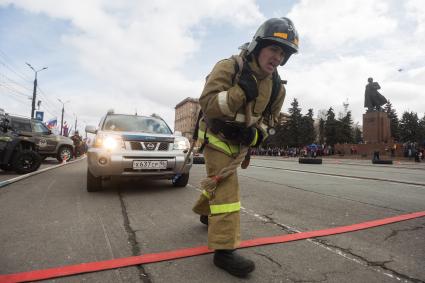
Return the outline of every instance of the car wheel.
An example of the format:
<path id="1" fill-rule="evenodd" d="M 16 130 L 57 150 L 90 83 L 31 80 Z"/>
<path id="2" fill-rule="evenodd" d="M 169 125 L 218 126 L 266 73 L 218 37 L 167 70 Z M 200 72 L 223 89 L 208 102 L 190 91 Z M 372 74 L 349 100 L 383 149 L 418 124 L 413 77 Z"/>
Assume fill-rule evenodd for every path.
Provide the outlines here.
<path id="1" fill-rule="evenodd" d="M 186 174 L 178 174 L 173 177 L 172 182 L 175 187 L 185 187 L 188 183 L 189 177 L 189 173 L 184 173 Z"/>
<path id="2" fill-rule="evenodd" d="M 19 174 L 25 174 L 36 171 L 40 166 L 41 164 L 41 158 L 39 154 L 31 150 L 22 150 L 24 151 L 17 152 L 13 157 L 12 166 L 13 170 L 17 172 Z"/>
<path id="3" fill-rule="evenodd" d="M 72 149 L 70 147 L 64 146 L 60 148 L 57 155 L 57 160 L 60 162 L 67 161 L 67 162 L 71 160 L 73 156 Z"/>
<path id="4" fill-rule="evenodd" d="M 100 177 L 95 177 L 87 168 L 87 190 L 88 192 L 92 192 L 101 191 L 102 189 L 102 178 Z"/>

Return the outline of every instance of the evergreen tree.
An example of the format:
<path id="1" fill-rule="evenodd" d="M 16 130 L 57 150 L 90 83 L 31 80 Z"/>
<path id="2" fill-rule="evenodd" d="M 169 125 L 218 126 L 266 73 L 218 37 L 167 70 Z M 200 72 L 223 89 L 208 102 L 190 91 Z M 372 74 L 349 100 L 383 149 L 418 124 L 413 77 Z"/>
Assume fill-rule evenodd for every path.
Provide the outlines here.
<path id="1" fill-rule="evenodd" d="M 419 122 L 419 134 L 418 141 L 420 145 L 425 147 L 425 113 L 423 117 Z"/>
<path id="2" fill-rule="evenodd" d="M 300 145 L 306 145 L 310 144 L 314 142 L 316 137 L 315 135 L 314 124 L 313 113 L 313 109 L 309 109 L 307 114 L 304 116 L 302 118 L 301 130 Z"/>
<path id="3" fill-rule="evenodd" d="M 319 123 L 319 142 L 320 144 L 324 144 L 325 140 L 325 120 L 322 118 L 320 118 Z"/>
<path id="4" fill-rule="evenodd" d="M 324 144 L 325 142 L 325 122 L 327 115 L 327 110 L 325 109 L 320 109 L 318 112 L 318 113 L 317 117 L 319 121 L 318 134 L 318 140 L 320 144 Z"/>
<path id="5" fill-rule="evenodd" d="M 352 118 L 351 111 L 347 111 L 345 115 L 340 119 L 339 120 L 339 125 L 337 135 L 338 139 L 337 137 L 338 142 L 343 143 L 352 143 L 353 141 L 353 132 L 352 125 L 353 123 Z"/>
<path id="6" fill-rule="evenodd" d="M 390 100 L 388 100 L 386 104 L 384 109 L 390 119 L 390 123 L 391 135 L 396 141 L 400 140 L 399 125 L 399 120 L 395 109 L 393 109 Z"/>
<path id="7" fill-rule="evenodd" d="M 402 118 L 400 121 L 400 128 L 399 126 L 400 134 L 400 141 L 405 142 L 412 142 L 419 141 L 420 130 L 419 123 L 419 119 L 417 113 L 411 112 L 407 112 L 407 111 L 403 113 Z"/>
<path id="8" fill-rule="evenodd" d="M 353 135 L 354 143 L 358 143 L 357 144 L 362 142 L 362 133 L 360 127 L 358 123 L 356 123 L 353 128 Z"/>
<path id="9" fill-rule="evenodd" d="M 325 125 L 325 137 L 326 143 L 333 146 L 334 145 L 338 142 L 337 131 L 338 124 L 336 118 L 335 120 L 335 115 L 334 111 L 332 107 L 330 107 L 327 113 L 327 115 Z"/>
<path id="10" fill-rule="evenodd" d="M 286 126 L 287 142 L 288 146 L 297 146 L 301 145 L 301 138 L 302 118 L 301 109 L 296 98 L 295 97 L 292 103 L 291 102 L 291 107 L 288 111 L 290 116 Z"/>

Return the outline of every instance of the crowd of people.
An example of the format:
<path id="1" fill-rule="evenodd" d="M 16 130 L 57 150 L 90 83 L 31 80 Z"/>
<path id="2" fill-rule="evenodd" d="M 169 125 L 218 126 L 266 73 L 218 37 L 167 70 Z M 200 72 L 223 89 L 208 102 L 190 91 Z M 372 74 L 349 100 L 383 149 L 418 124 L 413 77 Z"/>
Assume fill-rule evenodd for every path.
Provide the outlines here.
<path id="1" fill-rule="evenodd" d="M 309 145 L 301 147 L 288 147 L 284 148 L 275 146 L 276 147 L 270 147 L 264 148 L 260 147 L 251 149 L 251 155 L 268 156 L 296 157 L 312 157 L 333 155 L 335 154 L 334 147 L 325 144 L 321 145 L 311 144 L 313 145 Z"/>
<path id="2" fill-rule="evenodd" d="M 310 157 L 325 156 L 337 154 L 342 154 L 339 152 L 335 152 L 334 147 L 324 144 L 314 144 L 301 147 L 273 147 L 271 146 L 263 148 L 264 147 L 254 148 L 251 149 L 251 155 L 266 156 L 298 157 Z M 409 159 L 414 158 L 416 162 L 424 161 L 425 155 L 425 144 L 421 146 L 417 143 L 405 143 L 402 145 L 403 155 L 404 157 Z M 383 153 L 394 158 L 397 150 L 397 143 L 392 146 L 386 147 Z M 350 155 L 355 155 L 359 154 L 358 149 L 356 145 L 352 145 L 350 148 Z"/>
<path id="3" fill-rule="evenodd" d="M 425 150 L 425 141 L 424 144 L 421 146 L 419 146 L 419 144 L 415 142 L 412 142 L 408 143 L 404 143 L 403 146 L 403 151 L 404 157 L 409 158 L 409 159 L 414 158 L 416 162 L 419 162 L 424 160 Z"/>

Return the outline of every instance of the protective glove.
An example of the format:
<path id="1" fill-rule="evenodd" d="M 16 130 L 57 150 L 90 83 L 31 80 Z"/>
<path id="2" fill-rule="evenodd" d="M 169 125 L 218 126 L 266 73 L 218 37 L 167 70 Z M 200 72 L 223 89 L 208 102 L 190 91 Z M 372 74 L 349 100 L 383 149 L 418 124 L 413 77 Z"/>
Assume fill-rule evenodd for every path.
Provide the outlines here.
<path id="1" fill-rule="evenodd" d="M 263 134 L 254 127 L 250 127 L 246 128 L 240 132 L 240 137 L 241 143 L 245 145 L 246 146 L 256 147 L 262 143 L 263 139 Z"/>
<path id="2" fill-rule="evenodd" d="M 242 70 L 238 83 L 244 92 L 246 97 L 246 102 L 250 102 L 257 98 L 258 94 L 258 90 L 257 81 L 250 68 L 248 63 L 245 63 Z"/>

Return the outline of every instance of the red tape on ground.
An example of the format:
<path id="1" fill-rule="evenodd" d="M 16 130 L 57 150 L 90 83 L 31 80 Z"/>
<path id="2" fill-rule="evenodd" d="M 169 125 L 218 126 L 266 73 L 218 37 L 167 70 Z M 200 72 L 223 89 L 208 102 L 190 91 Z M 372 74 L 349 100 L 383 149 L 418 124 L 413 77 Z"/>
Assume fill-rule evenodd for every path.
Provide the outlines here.
<path id="1" fill-rule="evenodd" d="M 85 263 L 54 268 L 42 270 L 38 270 L 12 274 L 0 275 L 0 283 L 11 282 L 21 282 L 41 280 L 66 276 L 90 272 L 106 270 L 135 265 L 150 263 L 212 253 L 205 245 L 200 247 L 189 248 L 172 251 L 116 259 L 97 262 Z M 241 243 L 240 248 L 244 248 L 256 246 L 295 241 L 305 239 L 332 235 L 356 231 L 379 226 L 421 217 L 425 216 L 425 211 L 408 214 L 350 225 L 321 230 L 291 234 L 247 240 Z"/>

